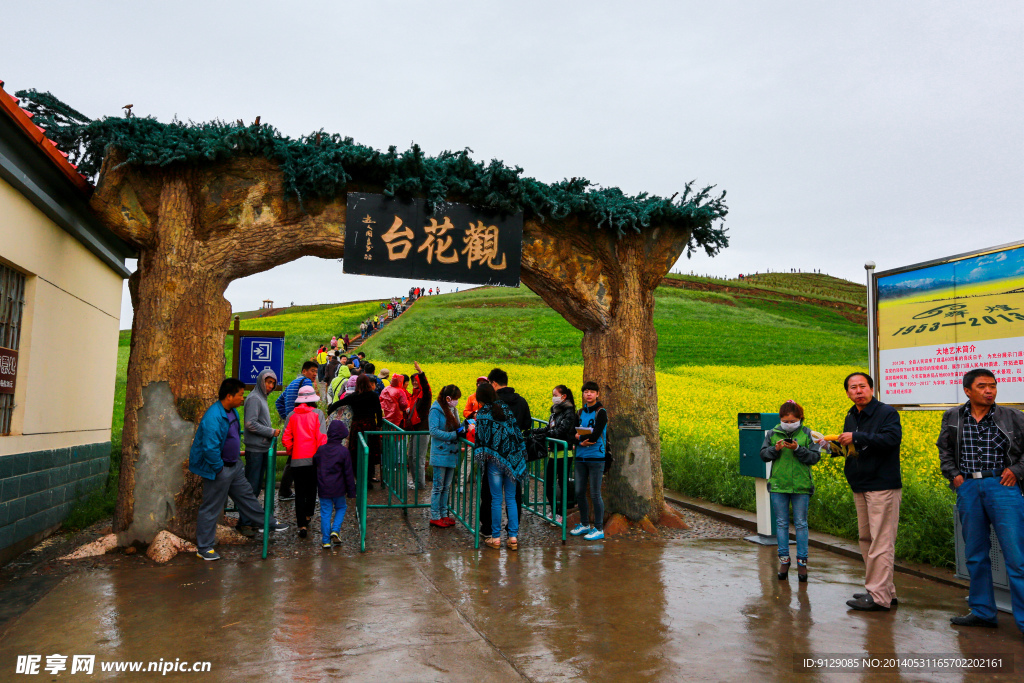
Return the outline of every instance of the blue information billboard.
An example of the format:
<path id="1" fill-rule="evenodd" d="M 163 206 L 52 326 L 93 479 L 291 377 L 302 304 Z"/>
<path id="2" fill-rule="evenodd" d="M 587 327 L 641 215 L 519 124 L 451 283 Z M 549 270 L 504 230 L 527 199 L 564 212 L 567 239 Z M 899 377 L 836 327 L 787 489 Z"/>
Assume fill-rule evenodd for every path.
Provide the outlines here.
<path id="1" fill-rule="evenodd" d="M 271 337 L 241 336 L 238 349 L 238 378 L 248 385 L 254 385 L 259 374 L 265 369 L 272 369 L 277 377 L 279 386 L 285 382 L 284 373 L 284 337 Z"/>

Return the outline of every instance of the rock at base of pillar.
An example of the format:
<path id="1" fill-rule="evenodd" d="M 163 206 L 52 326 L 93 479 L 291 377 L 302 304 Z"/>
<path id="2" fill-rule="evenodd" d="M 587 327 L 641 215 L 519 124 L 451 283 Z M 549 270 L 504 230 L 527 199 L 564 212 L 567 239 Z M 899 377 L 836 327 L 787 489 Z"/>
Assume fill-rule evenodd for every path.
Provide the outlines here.
<path id="1" fill-rule="evenodd" d="M 73 560 L 102 555 L 117 547 L 118 543 L 116 534 L 110 533 L 90 543 L 81 546 L 72 552 L 59 558 L 61 560 Z"/>
<path id="2" fill-rule="evenodd" d="M 690 529 L 690 527 L 675 510 L 667 503 L 665 503 L 658 524 L 665 527 L 683 530 Z"/>
<path id="3" fill-rule="evenodd" d="M 177 536 L 166 530 L 161 530 L 147 549 L 146 556 L 155 562 L 163 564 L 167 562 L 180 552 L 196 552 L 196 547 L 191 543 Z"/>
<path id="4" fill-rule="evenodd" d="M 604 528 L 605 537 L 621 534 L 627 532 L 631 526 L 629 520 L 622 514 L 617 513 L 610 516 L 605 523 Z"/>
<path id="5" fill-rule="evenodd" d="M 656 535 L 659 535 L 660 533 L 654 524 L 650 520 L 646 515 L 640 520 L 639 525 L 644 532 Z"/>

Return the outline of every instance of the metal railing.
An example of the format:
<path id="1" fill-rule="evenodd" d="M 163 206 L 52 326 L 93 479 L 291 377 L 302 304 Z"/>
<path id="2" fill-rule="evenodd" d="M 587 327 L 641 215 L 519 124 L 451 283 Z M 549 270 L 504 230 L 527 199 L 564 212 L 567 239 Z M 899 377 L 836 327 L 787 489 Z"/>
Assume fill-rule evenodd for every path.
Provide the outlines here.
<path id="1" fill-rule="evenodd" d="M 277 451 L 276 452 L 277 437 L 273 437 L 267 456 L 265 483 L 264 518 L 263 533 L 262 559 L 266 559 L 268 555 L 268 549 L 270 533 L 270 521 L 273 516 L 276 479 Z"/>
<path id="2" fill-rule="evenodd" d="M 570 486 L 574 488 L 573 473 L 569 465 L 572 457 L 569 444 L 562 440 L 546 438 L 547 457 L 541 458 L 528 463 L 527 469 L 528 475 L 523 486 L 523 509 L 560 528 L 563 545 L 567 539 L 567 516 Z M 532 417 L 535 427 L 546 427 L 549 423 Z"/>
<path id="3" fill-rule="evenodd" d="M 420 490 L 426 491 L 426 481 L 423 487 L 419 487 L 419 473 L 426 460 L 426 439 L 416 438 L 429 435 L 428 431 L 406 431 L 385 420 L 385 430 L 379 431 L 360 432 L 356 446 L 357 468 L 357 508 L 361 552 L 366 551 L 367 513 L 368 509 L 402 509 L 404 513 L 410 508 L 430 508 L 429 496 L 426 502 L 420 503 Z M 449 511 L 456 520 L 467 528 L 474 537 L 474 548 L 479 548 L 479 506 L 482 477 L 480 468 L 475 466 L 472 456 L 472 444 L 462 438 L 458 463 L 449 494 Z M 387 492 L 387 502 L 383 504 L 368 504 L 369 462 L 369 446 L 366 437 L 379 437 L 381 441 L 381 481 Z M 408 477 L 411 471 L 413 479 L 413 496 L 410 502 Z"/>
<path id="4" fill-rule="evenodd" d="M 427 458 L 426 447 L 426 440 L 414 437 L 430 434 L 425 431 L 409 432 L 386 420 L 383 420 L 384 428 L 381 432 L 366 432 L 367 435 L 381 435 L 381 481 L 388 494 L 387 504 L 382 507 L 393 508 L 429 507 L 429 498 L 426 504 L 420 503 L 420 490 L 426 490 L 426 481 L 419 482 L 419 473 L 425 470 Z M 413 502 L 409 504 L 409 488 L 407 484 L 407 473 L 411 473 L 414 481 Z M 361 463 L 358 472 L 367 472 L 366 463 Z M 397 499 L 398 504 L 392 504 L 392 498 Z M 402 436 L 384 436 L 397 434 Z"/>
<path id="5" fill-rule="evenodd" d="M 421 461 L 426 459 L 426 439 L 414 438 L 429 435 L 428 431 L 405 431 L 386 420 L 384 430 L 360 433 L 355 449 L 359 464 L 357 468 L 357 508 L 361 552 L 366 550 L 367 510 L 425 508 L 430 506 L 429 499 L 420 503 L 420 487 L 408 484 L 409 473 L 417 480 Z M 568 442 L 547 438 L 546 445 L 548 456 L 528 463 L 528 475 L 523 484 L 523 508 L 528 512 L 560 528 L 563 545 L 567 539 L 567 520 L 571 487 L 574 493 L 573 473 L 570 464 L 572 453 Z M 479 515 L 483 469 L 475 463 L 473 456 L 474 443 L 462 438 L 458 463 L 449 492 L 448 508 L 451 515 L 473 535 L 475 549 L 480 547 Z M 381 438 L 381 482 L 387 493 L 387 502 L 382 504 L 368 504 L 369 462 L 369 448 L 367 437 Z M 534 419 L 536 423 L 546 426 L 545 422 Z"/>

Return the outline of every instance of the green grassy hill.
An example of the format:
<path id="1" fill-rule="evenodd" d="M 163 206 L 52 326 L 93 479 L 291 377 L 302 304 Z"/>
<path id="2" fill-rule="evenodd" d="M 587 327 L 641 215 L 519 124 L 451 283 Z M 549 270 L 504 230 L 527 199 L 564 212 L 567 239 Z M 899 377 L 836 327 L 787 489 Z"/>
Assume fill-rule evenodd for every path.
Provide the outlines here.
<path id="1" fill-rule="evenodd" d="M 765 291 L 703 291 L 664 286 L 657 290 L 654 323 L 660 339 L 656 359 L 659 369 L 687 365 L 729 365 L 754 366 L 773 364 L 852 365 L 866 362 L 866 327 L 847 318 L 852 311 L 832 309 L 826 300 L 816 304 L 788 298 L 794 296 L 806 298 L 812 294 L 797 283 L 784 283 L 776 295 Z M 581 345 L 582 334 L 546 305 L 541 298 L 524 287 L 517 289 L 485 288 L 424 298 L 405 316 L 369 340 L 362 348 L 368 355 L 404 362 L 433 362 L 502 359 L 511 362 L 544 365 L 582 364 Z M 733 286 L 734 282 L 703 280 L 707 283 Z"/>
<path id="2" fill-rule="evenodd" d="M 279 378 L 284 381 L 292 379 L 298 375 L 302 362 L 309 359 L 319 345 L 329 343 L 332 336 L 348 333 L 352 337 L 358 336 L 358 327 L 362 321 L 380 312 L 380 301 L 374 301 L 322 306 L 298 306 L 287 309 L 282 313 L 262 318 L 250 318 L 241 323 L 242 329 L 285 331 L 285 378 Z M 233 341 L 229 338 L 225 346 L 226 357 L 230 360 Z"/>
<path id="3" fill-rule="evenodd" d="M 743 279 L 723 279 L 686 275 L 669 274 L 666 279 L 690 284 L 694 289 L 700 289 L 702 285 L 712 288 L 727 288 L 753 294 L 766 291 L 778 298 L 791 296 L 850 304 L 864 308 L 866 304 L 866 286 L 846 280 L 822 274 L 808 273 L 763 273 L 747 276 Z"/>

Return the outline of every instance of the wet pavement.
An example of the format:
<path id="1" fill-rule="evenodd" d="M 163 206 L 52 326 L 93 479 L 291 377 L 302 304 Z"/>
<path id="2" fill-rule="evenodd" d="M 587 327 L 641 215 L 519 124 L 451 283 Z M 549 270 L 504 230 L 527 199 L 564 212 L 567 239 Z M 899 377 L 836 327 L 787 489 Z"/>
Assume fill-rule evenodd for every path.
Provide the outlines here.
<path id="1" fill-rule="evenodd" d="M 210 674 L 168 674 L 169 680 L 233 680 L 566 681 L 744 681 L 748 680 L 875 681 L 1021 681 L 1024 670 L 1024 641 L 1008 615 L 1000 615 L 1000 629 L 955 629 L 947 618 L 966 611 L 963 590 L 910 576 L 895 576 L 901 604 L 890 613 L 850 613 L 844 604 L 863 579 L 861 563 L 829 553 L 812 553 L 810 583 L 780 582 L 775 577 L 775 549 L 732 539 L 664 539 L 630 543 L 527 547 L 515 553 L 504 550 L 439 550 L 426 553 L 352 556 L 341 550 L 264 562 L 185 562 L 166 567 L 117 566 L 69 575 L 12 623 L 0 642 L 0 679 L 11 680 L 18 654 L 96 654 L 94 676 L 61 674 L 72 680 L 104 680 L 115 675 L 98 671 L 102 661 L 211 661 Z M 861 656 L 865 655 L 1001 656 L 1016 668 L 1003 673 L 794 673 L 795 659 L 811 656 Z M 162 677 L 155 673 L 123 673 L 118 680 L 147 680 Z"/>

